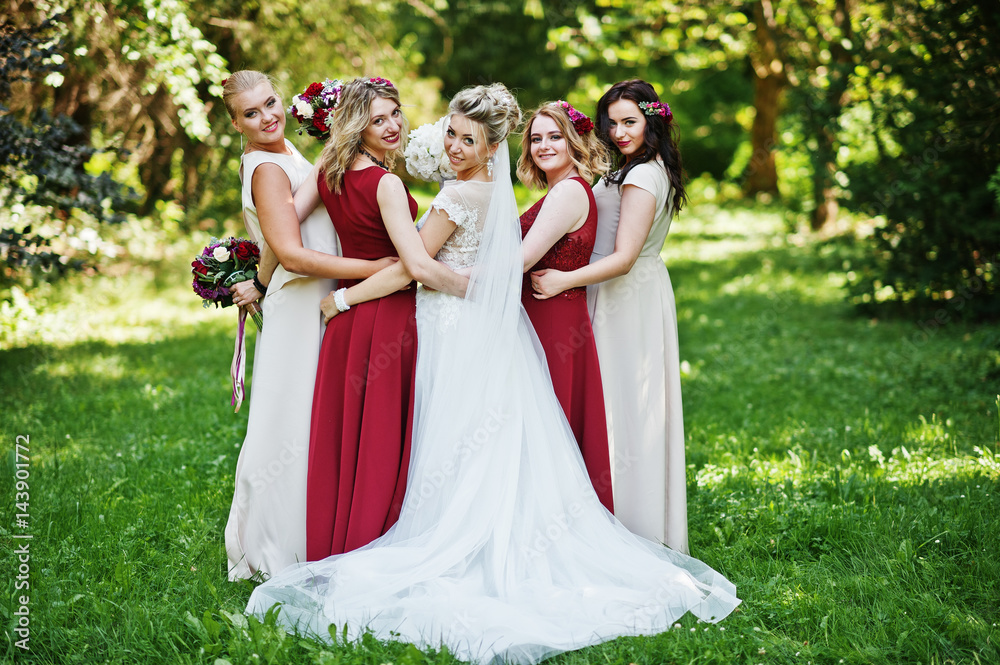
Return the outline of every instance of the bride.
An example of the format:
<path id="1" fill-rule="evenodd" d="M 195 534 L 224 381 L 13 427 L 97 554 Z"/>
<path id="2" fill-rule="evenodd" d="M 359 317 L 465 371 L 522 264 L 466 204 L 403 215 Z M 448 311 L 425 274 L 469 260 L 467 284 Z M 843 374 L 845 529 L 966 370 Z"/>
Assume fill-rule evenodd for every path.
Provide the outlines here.
<path id="1" fill-rule="evenodd" d="M 246 612 L 262 618 L 275 603 L 282 604 L 277 621 L 289 629 L 326 638 L 333 623 L 355 639 L 368 630 L 377 638 L 448 650 L 464 661 L 534 663 L 552 655 L 624 636 L 661 633 L 688 610 L 704 621 L 720 621 L 739 604 L 733 585 L 706 564 L 630 533 L 598 501 L 574 437 L 551 387 L 544 357 L 520 300 L 522 258 L 518 217 L 510 176 L 506 138 L 521 119 L 516 100 L 501 84 L 464 89 L 452 100 L 445 145 L 459 180 L 444 185 L 424 219 L 432 234 L 453 229 L 436 257 L 453 269 L 472 268 L 466 299 L 420 288 L 417 297 L 418 350 L 415 391 L 415 418 L 408 484 L 400 520 L 383 536 L 361 549 L 315 562 L 292 565 L 255 589 Z M 400 268 L 390 268 L 337 296 L 338 309 L 398 288 Z"/>

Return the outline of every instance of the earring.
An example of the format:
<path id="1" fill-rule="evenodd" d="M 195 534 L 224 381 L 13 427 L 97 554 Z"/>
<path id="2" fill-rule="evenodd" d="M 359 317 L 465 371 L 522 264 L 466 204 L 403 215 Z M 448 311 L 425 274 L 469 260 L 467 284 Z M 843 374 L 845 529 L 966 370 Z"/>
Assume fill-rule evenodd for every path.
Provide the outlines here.
<path id="1" fill-rule="evenodd" d="M 243 132 L 239 132 L 241 139 L 241 152 L 243 152 L 244 148 L 244 136 Z"/>
<path id="2" fill-rule="evenodd" d="M 488 177 L 492 178 L 494 158 L 492 155 L 487 161 L 487 165 Z"/>

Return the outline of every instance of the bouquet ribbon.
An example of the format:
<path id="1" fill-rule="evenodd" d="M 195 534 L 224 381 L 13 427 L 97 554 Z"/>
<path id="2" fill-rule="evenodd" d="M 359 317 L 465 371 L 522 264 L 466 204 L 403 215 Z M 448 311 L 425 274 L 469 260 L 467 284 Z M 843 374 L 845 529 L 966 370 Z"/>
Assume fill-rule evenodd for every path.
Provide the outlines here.
<path id="1" fill-rule="evenodd" d="M 235 342 L 230 374 L 231 374 L 232 390 L 231 405 L 235 405 L 234 412 L 238 412 L 244 399 L 244 384 L 246 353 L 245 324 L 247 316 L 246 308 L 240 308 L 238 324 L 238 333 Z"/>

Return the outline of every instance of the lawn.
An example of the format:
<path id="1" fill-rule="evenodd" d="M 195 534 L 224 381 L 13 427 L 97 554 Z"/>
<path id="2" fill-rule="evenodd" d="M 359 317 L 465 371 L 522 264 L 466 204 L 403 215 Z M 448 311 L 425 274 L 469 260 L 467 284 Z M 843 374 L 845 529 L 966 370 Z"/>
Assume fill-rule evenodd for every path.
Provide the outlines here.
<path id="1" fill-rule="evenodd" d="M 692 553 L 735 581 L 744 605 L 718 626 L 685 619 L 668 633 L 649 638 L 626 638 L 559 657 L 552 663 L 1000 663 L 1000 528 L 1000 465 L 999 452 L 1000 333 L 996 327 L 967 325 L 945 309 L 944 323 L 862 318 L 844 303 L 843 265 L 858 249 L 845 237 L 823 239 L 787 233 L 780 213 L 705 204 L 677 218 L 664 252 L 677 294 L 688 452 L 688 493 Z M 226 582 L 223 534 L 247 412 L 234 415 L 228 404 L 228 369 L 235 323 L 232 311 L 202 310 L 188 284 L 185 253 L 180 250 L 157 264 L 60 286 L 46 309 L 7 327 L 0 356 L 0 430 L 6 459 L 0 485 L 10 517 L 0 524 L 5 591 L 0 604 L 6 640 L 0 647 L 2 658 L 41 663 L 449 663 L 452 656 L 372 640 L 332 646 L 295 637 L 241 615 L 253 584 Z M 16 644 L 21 595 L 28 596 L 29 651 Z M 20 587 L 24 545 L 28 543 L 28 589 Z M 19 468 L 29 495 L 15 500 Z M 15 513 L 27 513 L 27 529 L 15 522 Z"/>

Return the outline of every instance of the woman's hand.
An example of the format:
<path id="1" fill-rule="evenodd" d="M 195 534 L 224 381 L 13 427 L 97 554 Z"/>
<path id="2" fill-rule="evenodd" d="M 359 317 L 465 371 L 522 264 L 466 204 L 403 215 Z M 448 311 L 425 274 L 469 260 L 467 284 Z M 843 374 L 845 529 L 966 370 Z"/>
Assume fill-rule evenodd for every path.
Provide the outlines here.
<path id="1" fill-rule="evenodd" d="M 370 276 L 380 271 L 393 265 L 399 261 L 399 257 L 389 256 L 370 261 L 372 270 Z"/>
<path id="2" fill-rule="evenodd" d="M 544 269 L 531 273 L 531 282 L 533 289 L 537 292 L 532 294 L 536 299 L 543 300 L 553 297 L 572 287 L 568 282 L 566 275 L 563 271 L 552 269 Z"/>
<path id="3" fill-rule="evenodd" d="M 253 280 L 247 280 L 238 282 L 229 287 L 231 293 L 233 297 L 233 304 L 242 307 L 258 301 L 263 295 L 255 288 Z"/>
<path id="4" fill-rule="evenodd" d="M 340 311 L 335 303 L 335 292 L 331 291 L 328 295 L 321 300 L 320 307 L 323 318 L 323 323 L 328 324 L 330 320 L 340 313 Z"/>

